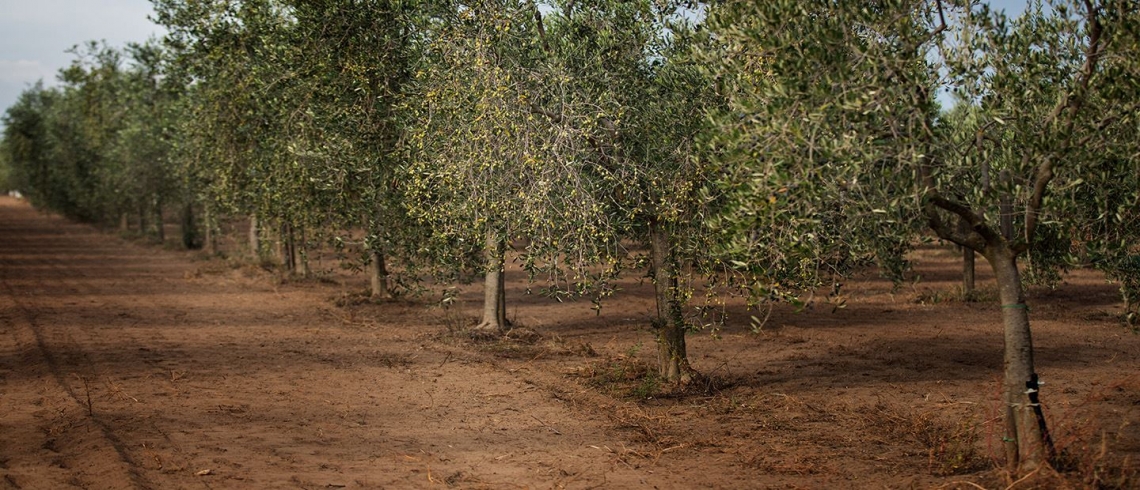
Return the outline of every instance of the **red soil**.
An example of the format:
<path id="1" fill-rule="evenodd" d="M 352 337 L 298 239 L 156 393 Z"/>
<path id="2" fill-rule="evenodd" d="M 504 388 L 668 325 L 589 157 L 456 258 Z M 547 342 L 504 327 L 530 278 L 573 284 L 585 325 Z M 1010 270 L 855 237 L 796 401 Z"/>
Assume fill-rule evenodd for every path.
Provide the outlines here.
<path id="1" fill-rule="evenodd" d="M 458 304 L 445 310 L 422 298 L 374 304 L 361 300 L 365 278 L 326 270 L 322 280 L 282 280 L 257 268 L 134 244 L 0 197 L 0 488 L 712 488 L 1006 488 L 1011 482 L 994 463 L 1000 444 L 997 403 L 1003 344 L 991 277 L 979 261 L 980 302 L 957 300 L 955 254 L 944 248 L 925 248 L 913 257 L 921 280 L 892 292 L 892 285 L 871 275 L 847 283 L 845 309 L 818 302 L 802 313 L 780 305 L 757 334 L 747 328 L 750 314 L 731 304 L 728 325 L 689 337 L 693 365 L 718 383 L 697 394 L 663 396 L 644 372 L 653 363 L 654 347 L 647 327 L 653 304 L 648 285 L 631 278 L 596 316 L 587 301 L 561 304 L 529 294 L 521 272 L 509 275 L 509 315 L 526 335 L 494 343 L 476 343 L 452 331 L 470 321 L 481 306 L 478 285 L 464 288 Z M 1120 324 L 1117 290 L 1094 271 L 1071 272 L 1056 289 L 1033 289 L 1029 300 L 1046 411 L 1057 444 L 1068 455 L 1066 473 L 1034 475 L 1014 487 L 1105 484 L 1137 485 L 1140 434 L 1140 336 Z"/>

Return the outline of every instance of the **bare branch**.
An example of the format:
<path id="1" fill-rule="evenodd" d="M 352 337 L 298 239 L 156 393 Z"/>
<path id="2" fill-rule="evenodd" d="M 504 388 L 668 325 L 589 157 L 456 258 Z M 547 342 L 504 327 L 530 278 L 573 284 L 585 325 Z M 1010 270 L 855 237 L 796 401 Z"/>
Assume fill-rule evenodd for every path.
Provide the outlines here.
<path id="1" fill-rule="evenodd" d="M 547 118 L 551 121 L 555 123 L 562 123 L 564 119 L 562 114 L 558 113 L 551 112 L 541 107 L 535 103 L 530 103 L 530 111 L 534 114 L 543 116 Z"/>
<path id="2" fill-rule="evenodd" d="M 945 18 L 943 6 L 941 0 L 938 0 L 935 2 L 937 7 L 940 23 L 940 24 L 931 34 L 931 38 L 943 32 L 947 28 L 947 24 Z"/>

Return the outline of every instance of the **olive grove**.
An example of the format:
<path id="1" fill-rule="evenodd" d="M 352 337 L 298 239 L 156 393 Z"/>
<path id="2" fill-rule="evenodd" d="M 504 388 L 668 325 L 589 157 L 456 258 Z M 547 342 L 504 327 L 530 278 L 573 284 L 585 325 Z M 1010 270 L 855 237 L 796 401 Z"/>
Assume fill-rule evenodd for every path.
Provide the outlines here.
<path id="1" fill-rule="evenodd" d="M 621 302 L 611 282 L 625 273 L 651 280 L 657 309 L 648 323 L 658 349 L 658 379 L 684 387 L 702 375 L 689 363 L 685 335 L 723 319 L 715 308 L 726 295 L 743 294 L 748 306 L 785 301 L 799 306 L 818 289 L 838 294 L 844 277 L 873 266 L 897 281 L 907 273 L 906 256 L 916 244 L 937 239 L 963 248 L 969 289 L 975 253 L 988 263 L 998 283 L 998 316 L 1004 340 L 1003 437 L 1007 465 L 1016 474 L 1047 465 L 1055 455 L 1041 405 L 1026 286 L 1055 283 L 1069 267 L 1096 267 L 1119 284 L 1128 323 L 1140 316 L 1140 11 L 1134 0 L 1038 0 L 1014 20 L 978 0 L 794 0 L 702 2 L 634 0 L 152 0 L 165 38 L 117 49 L 93 42 L 74 49 L 75 63 L 60 72 L 58 86 L 31 85 L 5 114 L 0 151 L 0 185 L 21 189 L 34 204 L 80 220 L 124 227 L 164 242 L 165 215 L 178 214 L 185 247 L 213 250 L 224 223 L 249 222 L 249 255 L 260 259 L 277 242 L 278 264 L 297 275 L 309 274 L 309 255 L 322 248 L 340 251 L 349 268 L 369 270 L 372 299 L 389 299 L 399 292 L 483 278 L 483 314 L 473 329 L 477 337 L 498 337 L 511 330 L 504 275 L 518 268 L 554 299 L 589 298 L 600 308 Z"/>

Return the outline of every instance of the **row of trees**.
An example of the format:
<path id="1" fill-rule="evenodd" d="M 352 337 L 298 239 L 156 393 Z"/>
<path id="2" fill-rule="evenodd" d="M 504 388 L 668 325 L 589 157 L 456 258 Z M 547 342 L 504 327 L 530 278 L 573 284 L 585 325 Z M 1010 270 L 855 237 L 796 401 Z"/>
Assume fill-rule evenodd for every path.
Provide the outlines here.
<path id="1" fill-rule="evenodd" d="M 134 220 L 160 234 L 163 210 L 180 210 L 185 245 L 211 247 L 220 220 L 249 218 L 253 251 L 263 235 L 282 240 L 285 266 L 305 271 L 307 246 L 325 241 L 341 245 L 362 229 L 375 297 L 392 294 L 388 262 L 397 261 L 406 282 L 428 272 L 455 279 L 480 270 L 487 281 L 481 330 L 491 334 L 509 329 L 502 281 L 508 240 L 527 237 L 517 260 L 553 296 L 607 297 L 618 274 L 649 269 L 659 306 L 653 322 L 663 379 L 685 383 L 696 375 L 686 361 L 685 333 L 701 323 L 719 294 L 743 293 L 753 302 L 787 300 L 872 261 L 899 278 L 908 247 L 932 233 L 986 259 L 998 278 L 1005 345 L 1006 448 L 1010 467 L 1028 470 L 1047 461 L 1051 452 L 1039 406 L 1024 281 L 1057 279 L 1059 270 L 1091 263 L 1118 280 L 1133 315 L 1139 295 L 1139 202 L 1140 11 L 1130 0 L 1035 3 L 1015 22 L 981 4 L 930 0 L 728 2 L 464 0 L 155 0 L 156 20 L 169 31 L 163 41 L 119 49 L 85 45 L 56 88 L 30 87 L 6 114 L 0 161 L 35 204 L 103 224 Z M 948 91 L 958 102 L 948 110 L 937 102 Z M 709 299 L 690 305 L 696 292 Z"/>
<path id="2" fill-rule="evenodd" d="M 163 206 L 183 202 L 183 195 L 170 204 L 178 187 L 179 175 L 166 165 L 167 145 L 164 140 L 171 95 L 160 81 L 159 74 L 162 51 L 156 46 L 133 45 L 121 51 L 94 43 L 72 49 L 76 60 L 59 74 L 60 88 L 46 90 L 40 83 L 23 92 L 16 104 L 8 109 L 4 119 L 3 157 L 7 167 L 8 186 L 22 190 L 38 205 L 59 211 L 74 218 L 91 221 L 117 219 L 136 212 L 142 227 L 160 233 L 158 215 Z M 130 70 L 122 67 L 124 56 L 133 61 Z"/>

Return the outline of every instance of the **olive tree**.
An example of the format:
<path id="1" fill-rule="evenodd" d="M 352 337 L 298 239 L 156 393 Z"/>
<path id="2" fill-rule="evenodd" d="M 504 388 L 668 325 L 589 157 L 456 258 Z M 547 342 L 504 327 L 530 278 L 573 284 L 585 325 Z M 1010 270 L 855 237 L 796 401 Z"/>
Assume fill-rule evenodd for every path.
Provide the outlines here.
<path id="1" fill-rule="evenodd" d="M 70 65 L 58 73 L 61 86 L 55 89 L 58 96 L 46 114 L 47 127 L 46 146 L 49 150 L 47 164 L 52 168 L 51 173 L 62 179 L 51 184 L 51 189 L 42 189 L 52 195 L 43 205 L 75 219 L 94 222 L 105 221 L 109 215 L 117 215 L 118 206 L 121 202 L 111 176 L 110 150 L 122 125 L 124 112 L 120 103 L 123 87 L 122 53 L 104 44 L 91 42 L 71 49 L 75 57 Z"/>
<path id="2" fill-rule="evenodd" d="M 211 230 L 220 213 L 263 216 L 262 224 L 283 214 L 273 204 L 270 176 L 265 167 L 278 155 L 266 150 L 281 139 L 275 134 L 281 106 L 273 81 L 262 75 L 283 73 L 280 69 L 272 70 L 267 66 L 265 54 L 272 48 L 273 30 L 282 19 L 266 2 L 185 2 L 177 0 L 155 0 L 156 21 L 168 30 L 163 42 L 168 49 L 171 76 L 183 83 L 185 92 L 179 107 L 180 115 L 174 126 L 176 144 L 173 156 L 188 181 L 192 182 L 209 215 L 205 228 Z"/>
<path id="3" fill-rule="evenodd" d="M 569 75 L 550 61 L 540 13 L 533 3 L 506 0 L 460 4 L 441 18 L 430 33 L 423 63 L 416 68 L 415 97 L 409 104 L 413 127 L 406 145 L 411 158 L 406 172 L 407 200 L 410 212 L 433 231 L 424 248 L 447 271 L 481 268 L 485 278 L 484 312 L 477 330 L 499 333 L 507 329 L 503 275 L 506 243 L 511 236 L 525 236 L 531 240 L 522 260 L 532 272 L 548 271 L 560 291 L 575 293 L 588 289 L 587 266 L 614 255 L 615 240 L 602 232 L 608 219 L 595 180 L 588 178 L 584 169 L 591 164 L 587 130 L 594 124 L 572 106 Z"/>
<path id="4" fill-rule="evenodd" d="M 154 235 L 159 241 L 164 241 L 163 222 L 163 209 L 168 204 L 182 204 L 182 244 L 188 248 L 197 246 L 197 230 L 193 219 L 192 200 L 182 190 L 178 170 L 170 159 L 172 144 L 170 130 L 171 113 L 179 88 L 171 86 L 164 72 L 163 51 L 157 43 L 129 44 L 125 50 L 130 63 L 123 74 L 116 104 L 121 110 L 121 124 L 109 146 L 106 165 L 108 189 L 104 192 L 120 194 L 125 207 L 119 211 L 125 224 L 127 208 L 134 208 L 139 212 L 140 231 L 146 233 L 145 223 L 151 222 Z"/>
<path id="5" fill-rule="evenodd" d="M 706 127 L 704 113 L 720 102 L 706 70 L 692 54 L 693 46 L 704 41 L 697 19 L 683 17 L 680 4 L 672 2 L 561 2 L 550 14 L 550 48 L 571 78 L 574 96 L 583 101 L 575 107 L 594 123 L 588 130 L 594 165 L 585 169 L 585 175 L 599 183 L 605 194 L 606 211 L 611 217 L 604 232 L 618 239 L 630 239 L 648 246 L 647 264 L 653 281 L 657 308 L 652 323 L 658 349 L 659 375 L 665 381 L 687 384 L 695 374 L 688 361 L 685 336 L 699 321 L 687 307 L 696 284 L 717 264 L 710 252 L 709 229 L 705 226 L 709 199 L 701 192 L 714 173 L 698 140 Z"/>
<path id="6" fill-rule="evenodd" d="M 393 253 L 409 259 L 418 236 L 404 209 L 398 176 L 406 155 L 399 146 L 407 125 L 405 103 L 414 63 L 419 61 L 423 26 L 436 7 L 436 2 L 424 1 L 414 2 L 382 0 L 365 2 L 285 2 L 294 20 L 285 41 L 294 46 L 287 63 L 295 69 L 301 105 L 295 112 L 297 138 L 291 152 L 305 157 L 314 171 L 313 178 L 329 191 L 319 205 L 325 210 L 326 226 L 359 227 L 367 231 L 365 240 L 373 298 L 390 297 L 394 286 L 389 281 L 386 256 Z"/>
<path id="7" fill-rule="evenodd" d="M 374 297 L 390 295 L 385 268 L 385 251 L 402 246 L 401 233 L 410 229 L 402 211 L 395 174 L 403 155 L 397 148 L 405 125 L 400 118 L 404 84 L 410 79 L 420 21 L 433 2 L 311 2 L 284 0 L 189 2 L 163 0 L 156 3 L 160 21 L 169 27 L 167 42 L 180 56 L 176 59 L 190 86 L 183 154 L 196 179 L 205 183 L 209 200 L 235 212 L 251 214 L 251 244 L 257 241 L 256 223 L 279 222 L 285 266 L 307 272 L 306 243 L 324 238 L 343 245 L 353 229 L 365 228 Z"/>
<path id="8" fill-rule="evenodd" d="M 719 70 L 736 77 L 753 77 L 755 90 L 732 96 L 730 108 L 719 120 L 734 135 L 731 155 L 750 155 L 750 167 L 766 184 L 754 187 L 757 200 L 808 180 L 824 184 L 799 190 L 810 200 L 823 196 L 841 210 L 846 237 L 878 235 L 883 230 L 860 225 L 869 217 L 885 218 L 885 222 L 921 219 L 937 236 L 982 254 L 997 276 L 1005 355 L 1005 447 L 1009 466 L 1024 472 L 1046 463 L 1051 449 L 1039 398 L 1027 303 L 1018 258 L 1030 258 L 1034 267 L 1055 268 L 1064 240 L 1098 242 L 1100 236 L 1064 236 L 1060 233 L 1088 218 L 1089 199 L 1074 199 L 1071 190 L 1106 166 L 1135 167 L 1135 86 L 1129 81 L 1137 59 L 1137 6 L 1117 1 L 1033 5 L 1021 19 L 1012 23 L 982 5 L 953 10 L 942 2 L 892 0 L 872 3 L 839 1 L 732 3 L 714 13 L 715 34 L 726 44 L 740 46 L 741 56 L 724 57 Z M 934 97 L 940 82 L 946 84 L 977 108 L 975 134 L 966 145 L 956 143 Z M 946 22 L 949 15 L 959 15 L 959 22 Z"/>

